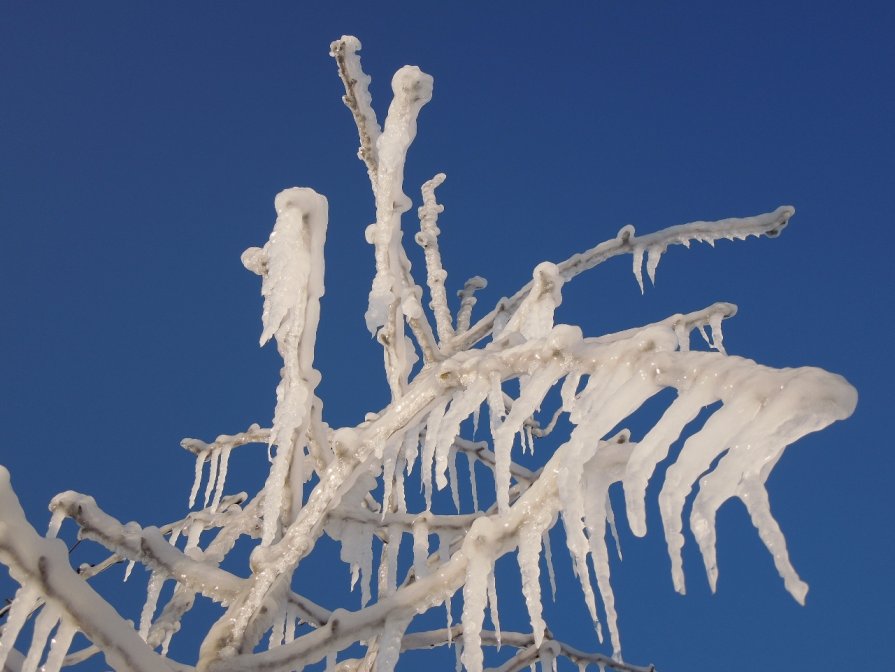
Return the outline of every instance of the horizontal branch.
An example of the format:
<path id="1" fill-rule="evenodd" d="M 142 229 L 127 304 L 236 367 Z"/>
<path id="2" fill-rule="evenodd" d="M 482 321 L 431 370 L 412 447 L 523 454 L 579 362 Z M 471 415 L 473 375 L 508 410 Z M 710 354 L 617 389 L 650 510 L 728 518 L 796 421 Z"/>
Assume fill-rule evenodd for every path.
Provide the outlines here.
<path id="1" fill-rule="evenodd" d="M 557 265 L 560 275 L 567 281 L 613 257 L 623 254 L 635 254 L 644 250 L 664 250 L 667 246 L 678 244 L 688 246 L 691 241 L 713 242 L 720 239 L 730 239 L 764 235 L 775 238 L 786 225 L 795 211 L 791 206 L 781 206 L 773 212 L 746 218 L 730 218 L 712 222 L 700 221 L 674 226 L 637 238 L 631 225 L 623 227 L 615 238 L 604 242 L 582 253 L 575 254 Z M 467 331 L 459 334 L 452 339 L 445 350 L 453 352 L 466 350 L 490 334 L 498 317 L 506 313 L 512 314 L 530 291 L 533 282 L 529 282 L 511 297 L 502 299 L 495 308 Z"/>

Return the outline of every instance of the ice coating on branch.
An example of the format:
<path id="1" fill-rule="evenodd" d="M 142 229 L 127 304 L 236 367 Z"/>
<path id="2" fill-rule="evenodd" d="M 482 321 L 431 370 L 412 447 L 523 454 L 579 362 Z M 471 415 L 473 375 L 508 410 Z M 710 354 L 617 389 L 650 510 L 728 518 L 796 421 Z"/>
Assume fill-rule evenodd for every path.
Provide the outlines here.
<path id="1" fill-rule="evenodd" d="M 406 374 L 410 369 L 404 337 L 402 315 L 406 313 L 405 300 L 415 298 L 411 312 L 415 312 L 418 296 L 409 274 L 410 264 L 401 245 L 401 215 L 410 208 L 410 200 L 403 192 L 404 165 L 408 149 L 416 134 L 416 119 L 422 107 L 432 98 L 432 78 L 414 66 L 404 66 L 395 73 L 392 82 L 393 95 L 382 133 L 376 141 L 377 166 L 373 186 L 376 203 L 376 222 L 369 231 L 368 238 L 375 247 L 375 272 L 365 316 L 366 325 L 372 336 L 385 327 L 380 339 L 385 347 L 386 373 L 394 396 L 400 396 L 402 387 L 406 384 Z"/>
<path id="2" fill-rule="evenodd" d="M 482 644 L 502 644 L 539 659 L 543 670 L 556 669 L 556 657 L 578 655 L 544 635 L 539 562 L 543 545 L 554 591 L 548 532 L 561 513 L 574 566 L 593 619 L 598 613 L 588 562 L 592 564 L 616 658 L 621 656 L 606 540 L 607 523 L 619 546 L 607 491 L 612 483 L 623 481 L 632 530 L 645 534 L 644 496 L 650 478 L 674 441 L 690 435 L 665 477 L 660 502 L 677 587 L 683 590 L 681 515 L 689 492 L 700 483 L 689 519 L 713 589 L 717 578 L 714 525 L 718 507 L 733 496 L 741 499 L 793 597 L 803 602 L 807 588 L 790 563 L 783 534 L 771 515 L 765 481 L 787 444 L 852 412 L 856 393 L 843 379 L 812 369 L 775 371 L 724 354 L 721 320 L 733 313 L 724 304 L 643 327 L 584 341 L 578 328 L 553 325 L 563 283 L 610 257 L 630 253 L 642 292 L 644 256 L 650 281 L 669 245 L 779 233 L 794 212 L 789 206 L 755 217 L 686 224 L 639 237 L 626 225 L 616 237 L 559 264 L 543 263 L 534 269 L 531 282 L 470 328 L 474 292 L 486 283 L 476 276 L 463 288 L 454 332 L 444 289 L 445 273 L 437 246 L 439 205 L 434 196 L 443 174 L 424 184 L 420 235 L 438 338 L 436 342 L 402 243 L 401 216 L 411 205 L 403 191 L 404 165 L 420 109 L 431 98 L 432 79 L 412 66 L 400 69 L 393 81 L 394 98 L 381 132 L 358 55 L 360 41 L 348 35 L 332 44 L 376 200 L 376 221 L 366 232 L 375 249 L 375 272 L 365 321 L 383 347 L 392 403 L 357 426 L 331 432 L 323 422 L 313 358 L 323 280 L 326 199 L 307 189 L 290 189 L 276 197 L 277 222 L 267 244 L 243 254 L 244 265 L 261 276 L 264 301 L 262 344 L 273 337 L 284 361 L 272 431 L 250 428 L 243 439 L 222 435 L 212 444 L 186 438 L 182 445 L 197 455 L 190 507 L 198 496 L 206 460 L 210 465 L 203 510 L 160 529 L 118 524 L 84 497 L 67 492 L 55 499 L 46 539 L 29 527 L 0 467 L 0 558 L 21 585 L 0 640 L 1 668 L 30 610 L 41 606 L 27 658 L 14 651 L 11 666 L 35 670 L 54 626 L 57 631 L 45 667 L 52 672 L 61 664 L 77 626 L 102 647 L 111 667 L 142 672 L 171 672 L 167 645 L 198 592 L 229 607 L 203 643 L 197 670 L 287 672 L 326 660 L 327 670 L 394 670 L 411 615 L 444 603 L 449 629 L 407 635 L 430 646 L 451 639 L 451 596 L 463 588 L 463 646 L 455 649 L 469 671 L 483 669 Z M 63 543 L 51 540 L 66 515 L 81 527 L 80 536 L 103 543 L 116 558 L 144 564 L 152 571 L 139 630 L 146 643 L 71 570 Z M 352 586 L 361 578 L 363 605 L 370 601 L 374 535 L 383 540 L 377 603 L 354 611 L 329 612 L 290 590 L 292 575 L 325 530 L 341 544 L 341 558 L 351 565 Z M 223 496 L 230 449 L 261 437 L 276 452 L 265 488 L 240 511 L 244 497 Z M 534 640 L 500 629 L 494 569 L 497 558 L 516 549 Z M 655 393 L 673 387 L 678 396 L 638 445 L 623 431 L 610 441 L 603 439 Z M 463 449 L 470 469 L 474 515 L 431 514 L 433 470 L 439 489 L 449 482 L 457 509 L 461 506 L 454 459 Z M 543 470 L 530 471 L 511 460 L 515 436 L 533 454 L 533 439 L 548 434 L 563 414 L 574 427 L 571 437 L 549 456 Z M 217 567 L 240 536 L 260 534 L 264 548 L 252 555 L 250 577 L 243 579 Z M 427 513 L 407 513 L 403 482 L 419 456 Z M 474 435 L 482 402 L 488 404 L 494 452 L 461 437 L 463 422 L 472 414 Z M 475 485 L 475 461 L 494 471 L 498 505 L 480 513 Z M 546 428 L 534 421 L 552 386 L 562 379 L 561 405 Z M 413 535 L 413 575 L 398 587 L 401 539 L 408 530 Z M 161 587 L 168 577 L 177 583 L 173 597 L 152 624 Z M 365 659 L 336 662 L 336 655 L 361 640 L 369 645 Z M 691 329 L 699 329 L 715 353 L 688 353 Z M 429 565 L 429 534 L 438 535 L 438 561 Z M 302 490 L 314 468 L 315 487 L 305 506 Z M 695 432 L 686 426 L 704 411 L 709 420 Z M 295 638 L 295 624 L 300 619 L 314 630 Z M 496 632 L 482 634 L 486 606 Z M 254 652 L 267 630 L 269 652 Z M 470 350 L 490 334 L 496 337 L 483 349 Z M 198 544 L 205 530 L 212 539 L 203 551 Z M 182 552 L 175 543 L 183 530 L 188 538 Z M 424 366 L 413 374 L 419 348 Z"/>
<path id="3" fill-rule="evenodd" d="M 276 456 L 265 486 L 262 544 L 267 545 L 274 541 L 289 479 L 290 501 L 293 517 L 301 504 L 301 492 L 305 478 L 304 459 L 305 436 L 310 419 L 315 389 L 320 380 L 320 373 L 312 367 L 321 298 L 324 291 L 324 260 L 323 253 L 328 217 L 328 206 L 326 198 L 307 188 L 292 188 L 280 192 L 275 199 L 277 219 L 269 239 L 263 248 L 250 248 L 241 257 L 247 269 L 261 275 L 264 304 L 262 315 L 263 330 L 260 340 L 262 345 L 274 336 L 283 362 L 280 382 L 276 390 L 277 402 L 269 442 L 277 447 Z"/>
<path id="4" fill-rule="evenodd" d="M 564 280 L 555 263 L 544 262 L 537 265 L 534 270 L 531 289 L 528 295 L 521 303 L 500 332 L 496 332 L 495 336 L 516 332 L 528 339 L 545 337 L 553 327 L 554 311 L 562 302 L 561 290 Z"/>
<path id="5" fill-rule="evenodd" d="M 406 620 L 398 617 L 391 617 L 386 619 L 386 623 L 379 641 L 379 653 L 376 659 L 375 672 L 393 672 L 401 651 L 401 640 L 408 623 Z"/>
<path id="6" fill-rule="evenodd" d="M 356 118 L 361 144 L 357 156 L 369 166 L 376 166 L 378 162 L 375 151 L 376 142 L 381 132 L 372 104 L 372 97 L 369 91 L 371 79 L 362 69 L 360 56 L 358 54 L 362 47 L 360 40 L 353 36 L 344 36 L 331 44 L 331 55 L 339 61 L 340 72 L 344 71 L 346 90 L 345 102 Z"/>

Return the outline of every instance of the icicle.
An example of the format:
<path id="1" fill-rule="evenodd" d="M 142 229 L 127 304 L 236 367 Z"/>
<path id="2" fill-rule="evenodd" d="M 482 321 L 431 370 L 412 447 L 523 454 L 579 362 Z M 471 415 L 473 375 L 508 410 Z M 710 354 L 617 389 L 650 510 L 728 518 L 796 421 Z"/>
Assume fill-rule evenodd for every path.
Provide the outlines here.
<path id="1" fill-rule="evenodd" d="M 501 647 L 501 630 L 499 616 L 498 597 L 496 587 L 496 579 L 493 565 L 488 575 L 487 596 L 491 621 L 495 631 L 495 635 L 497 643 L 497 650 L 499 651 Z"/>
<path id="2" fill-rule="evenodd" d="M 404 460 L 406 465 L 406 474 L 410 475 L 414 464 L 418 456 L 419 450 L 420 426 L 415 426 L 408 431 L 405 435 L 403 447 Z"/>
<path id="3" fill-rule="evenodd" d="M 611 535 L 614 541 L 618 558 L 621 562 L 622 558 L 622 551 L 619 537 L 615 521 L 615 517 L 610 498 L 607 491 L 605 506 L 606 514 L 606 518 L 609 525 Z"/>
<path id="4" fill-rule="evenodd" d="M 387 543 L 383 551 L 386 559 L 384 564 L 386 577 L 385 588 L 385 594 L 388 595 L 394 592 L 397 586 L 398 557 L 403 534 L 403 529 L 398 525 L 392 524 L 388 526 L 388 532 Z"/>
<path id="5" fill-rule="evenodd" d="M 564 380 L 560 390 L 562 409 L 568 413 L 573 411 L 576 399 L 576 395 L 581 376 L 581 372 L 571 372 Z"/>
<path id="6" fill-rule="evenodd" d="M 169 649 L 170 644 L 174 634 L 174 628 L 167 630 L 162 641 L 161 646 L 161 653 L 163 657 L 167 657 Z"/>
<path id="7" fill-rule="evenodd" d="M 73 638 L 77 631 L 76 627 L 66 619 L 62 618 L 55 634 L 50 643 L 50 649 L 45 662 L 40 669 L 41 672 L 59 672 L 62 666 L 65 656 L 69 649 Z"/>
<path id="8" fill-rule="evenodd" d="M 437 439 L 440 425 L 446 409 L 449 399 L 445 398 L 436 402 L 429 415 L 421 457 L 421 478 L 426 500 L 426 511 L 431 510 L 432 488 L 432 475 L 435 458 Z"/>
<path id="9" fill-rule="evenodd" d="M 481 406 L 480 405 L 472 412 L 473 430 L 472 439 L 474 440 L 476 436 L 478 429 L 479 419 Z"/>
<path id="10" fill-rule="evenodd" d="M 392 510 L 394 481 L 397 469 L 398 455 L 401 445 L 398 441 L 387 441 L 382 449 L 382 454 L 378 456 L 382 461 L 383 497 L 382 517 L 384 518 L 387 511 Z"/>
<path id="11" fill-rule="evenodd" d="M 451 557 L 450 547 L 452 538 L 449 534 L 442 532 L 438 534 L 439 542 L 438 554 L 440 563 L 443 564 L 447 563 Z M 452 641 L 452 634 L 451 630 L 452 624 L 452 602 L 449 594 L 445 600 L 446 622 L 446 626 L 448 633 L 448 641 Z"/>
<path id="12" fill-rule="evenodd" d="M 555 574 L 552 557 L 552 553 L 549 530 L 545 530 L 542 541 L 545 553 L 545 559 L 548 571 L 549 582 L 551 590 L 551 598 L 553 602 L 555 602 L 557 589 L 556 584 Z"/>
<path id="13" fill-rule="evenodd" d="M 808 591 L 808 585 L 801 580 L 789 559 L 785 538 L 778 524 L 771 514 L 767 491 L 757 479 L 750 479 L 743 482 L 740 486 L 742 500 L 745 504 L 752 520 L 753 524 L 757 529 L 760 537 L 772 555 L 776 569 L 784 581 L 787 590 L 799 604 L 804 605 L 806 595 Z"/>
<path id="14" fill-rule="evenodd" d="M 201 520 L 193 520 L 190 524 L 186 543 L 184 549 L 184 554 L 188 556 L 192 557 L 192 551 L 198 548 L 199 542 L 204 529 L 204 525 Z"/>
<path id="15" fill-rule="evenodd" d="M 455 663 L 455 672 L 462 672 L 463 667 L 462 660 L 462 655 L 463 649 L 462 640 L 461 640 L 454 643 Z"/>
<path id="16" fill-rule="evenodd" d="M 197 452 L 195 468 L 195 475 L 189 498 L 189 507 L 191 510 L 194 505 L 200 486 L 203 473 L 203 467 L 204 463 L 207 458 L 207 453 L 203 451 L 201 452 Z"/>
<path id="17" fill-rule="evenodd" d="M 31 643 L 21 668 L 21 672 L 35 672 L 42 656 L 51 632 L 58 622 L 60 618 L 60 614 L 58 610 L 46 603 L 37 616 L 34 626 Z"/>
<path id="18" fill-rule="evenodd" d="M 220 503 L 222 497 L 228 470 L 229 458 L 232 448 L 229 444 L 220 450 L 218 461 L 219 465 L 214 495 L 211 505 L 212 510 L 216 511 Z"/>
<path id="19" fill-rule="evenodd" d="M 13 647 L 21 629 L 34 607 L 38 604 L 39 594 L 35 589 L 22 586 L 17 590 L 0 637 L 0 669 L 4 669 L 8 654 Z"/>
<path id="20" fill-rule="evenodd" d="M 448 468 L 449 454 L 456 438 L 459 433 L 461 423 L 472 414 L 474 410 L 478 408 L 488 395 L 490 384 L 488 379 L 483 376 L 477 376 L 465 389 L 457 393 L 451 401 L 450 408 L 438 423 L 435 453 L 435 467 L 436 481 L 439 489 L 443 489 L 447 484 L 445 474 Z"/>
<path id="21" fill-rule="evenodd" d="M 363 542 L 360 559 L 361 605 L 366 606 L 369 602 L 371 598 L 371 585 L 373 553 L 373 539 L 374 533 L 373 526 L 363 524 L 360 528 Z"/>
<path id="22" fill-rule="evenodd" d="M 139 632 L 140 637 L 145 641 L 147 640 L 161 590 L 165 580 L 165 576 L 159 572 L 152 572 L 147 587 L 147 597 L 141 613 Z"/>
<path id="23" fill-rule="evenodd" d="M 393 492 L 392 498 L 397 506 L 397 512 L 406 513 L 407 511 L 405 492 L 404 459 L 403 455 L 399 455 L 395 470 Z"/>
<path id="24" fill-rule="evenodd" d="M 221 450 L 220 448 L 216 448 L 211 451 L 209 459 L 210 465 L 209 477 L 204 494 L 204 499 L 203 508 L 207 507 L 209 503 L 216 482 L 219 465 L 219 461 Z"/>
<path id="25" fill-rule="evenodd" d="M 410 621 L 394 616 L 386 617 L 385 625 L 379 640 L 379 650 L 375 665 L 375 672 L 393 672 L 395 666 L 401 651 L 401 642 L 405 629 Z"/>
<path id="26" fill-rule="evenodd" d="M 690 350 L 690 332 L 683 323 L 676 323 L 673 328 L 674 330 L 675 336 L 678 342 L 678 346 L 681 352 L 686 352 Z"/>
<path id="27" fill-rule="evenodd" d="M 413 544 L 413 569 L 417 580 L 424 578 L 428 572 L 427 560 L 429 552 L 429 537 L 428 522 L 424 515 L 415 520 L 412 526 Z"/>
<path id="28" fill-rule="evenodd" d="M 456 463 L 456 448 L 452 447 L 449 452 L 448 465 L 449 482 L 452 499 L 457 513 L 460 513 L 460 503 L 458 483 L 458 477 Z"/>
<path id="29" fill-rule="evenodd" d="M 268 642 L 268 649 L 272 649 L 283 645 L 286 635 L 288 614 L 286 609 L 284 608 L 275 620 L 271 630 Z"/>
<path id="30" fill-rule="evenodd" d="M 47 538 L 56 538 L 62 523 L 65 517 L 65 512 L 62 507 L 58 507 L 52 511 L 51 517 L 46 535 Z"/>
<path id="31" fill-rule="evenodd" d="M 588 547 L 582 523 L 583 515 L 581 492 L 580 480 L 574 485 L 567 483 L 560 483 L 559 493 L 562 504 L 562 517 L 566 533 L 568 550 L 573 561 L 574 574 L 579 580 L 580 585 L 591 620 L 596 625 L 599 621 L 597 614 L 595 597 L 591 586 L 590 571 L 587 562 Z M 582 476 L 580 466 L 574 465 L 579 480 Z M 570 488 L 574 488 L 574 492 L 569 492 Z"/>
<path id="32" fill-rule="evenodd" d="M 182 532 L 182 526 L 177 526 L 172 528 L 169 539 L 169 543 L 172 547 L 176 547 L 177 543 Z"/>
<path id="33" fill-rule="evenodd" d="M 463 544 L 468 547 L 466 579 L 463 589 L 463 610 L 462 614 L 463 640 L 462 662 L 468 672 L 482 672 L 483 656 L 481 634 L 485 609 L 488 598 L 488 576 L 492 568 L 493 560 L 485 553 L 493 533 L 492 522 L 480 517 L 468 534 L 476 534 L 481 536 L 470 538 L 471 543 Z"/>
<path id="34" fill-rule="evenodd" d="M 631 530 L 636 536 L 643 537 L 646 533 L 645 494 L 649 480 L 656 467 L 668 454 L 670 446 L 680 435 L 685 426 L 692 421 L 705 406 L 713 401 L 710 376 L 703 376 L 698 378 L 686 392 L 681 392 L 677 398 L 665 411 L 659 420 L 639 443 L 635 446 L 627 463 L 623 484 L 629 523 Z"/>
<path id="35" fill-rule="evenodd" d="M 525 387 L 524 393 L 514 402 L 511 410 L 505 421 L 495 430 L 493 439 L 495 458 L 494 476 L 499 512 L 504 513 L 509 509 L 509 494 L 511 475 L 511 451 L 515 435 L 519 430 L 526 419 L 530 417 L 541 403 L 550 388 L 562 374 L 562 365 L 558 360 L 552 359 L 543 364 L 531 377 Z M 493 404 L 494 390 L 489 396 L 489 404 Z"/>
<path id="36" fill-rule="evenodd" d="M 699 332 L 706 344 L 710 347 L 712 347 L 712 342 L 707 333 L 704 324 L 698 324 L 697 327 Z"/>
<path id="37" fill-rule="evenodd" d="M 284 636 L 284 642 L 288 644 L 294 640 L 296 635 L 296 627 L 298 618 L 299 618 L 296 607 L 289 601 L 286 606 L 286 616 Z"/>
<path id="38" fill-rule="evenodd" d="M 474 512 L 479 512 L 479 505 L 477 487 L 477 480 L 475 470 L 475 464 L 477 460 L 474 455 L 470 453 L 466 453 L 467 462 L 469 473 L 469 480 L 473 500 Z"/>
<path id="39" fill-rule="evenodd" d="M 644 253 L 644 247 L 636 246 L 632 254 L 633 258 L 633 272 L 640 288 L 642 295 L 644 292 L 644 286 L 642 274 L 643 259 Z"/>
<path id="40" fill-rule="evenodd" d="M 518 562 L 522 579 L 522 589 L 529 615 L 534 639 L 535 646 L 540 647 L 545 633 L 546 625 L 542 616 L 539 563 L 541 548 L 542 530 L 529 522 L 522 525 L 519 530 Z"/>
<path id="41" fill-rule="evenodd" d="M 735 435 L 752 421 L 760 407 L 760 400 L 744 396 L 727 402 L 709 418 L 701 430 L 687 439 L 676 462 L 667 471 L 664 485 L 659 495 L 659 501 L 671 565 L 673 582 L 676 590 L 683 595 L 685 588 L 681 552 L 684 543 L 681 515 L 685 500 L 698 476 L 708 469 L 714 459 L 728 447 L 728 439 Z"/>
<path id="42" fill-rule="evenodd" d="M 711 345 L 714 349 L 723 354 L 726 354 L 723 344 L 722 321 L 724 316 L 716 312 L 710 315 L 709 320 L 709 325 L 712 331 L 712 341 Z"/>
<path id="43" fill-rule="evenodd" d="M 132 560 L 127 563 L 124 574 L 123 582 L 127 582 L 132 571 L 135 565 L 135 561 Z"/>
<path id="44" fill-rule="evenodd" d="M 647 269 L 648 275 L 652 284 L 655 285 L 655 275 L 661 256 L 665 250 L 664 246 L 652 246 L 648 248 Z"/>
<path id="45" fill-rule="evenodd" d="M 337 660 L 337 652 L 331 651 L 326 654 L 325 661 L 325 668 L 326 672 L 335 672 L 336 668 Z"/>

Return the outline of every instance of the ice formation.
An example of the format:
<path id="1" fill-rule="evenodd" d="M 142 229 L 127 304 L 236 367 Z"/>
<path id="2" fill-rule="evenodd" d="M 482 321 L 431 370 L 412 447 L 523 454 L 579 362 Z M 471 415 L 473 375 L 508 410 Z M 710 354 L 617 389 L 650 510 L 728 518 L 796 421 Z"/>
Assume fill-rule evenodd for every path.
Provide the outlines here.
<path id="1" fill-rule="evenodd" d="M 631 254 L 635 279 L 644 290 L 643 271 L 655 283 L 658 263 L 669 246 L 779 234 L 795 212 L 789 205 L 755 217 L 692 222 L 641 236 L 628 224 L 609 240 L 561 262 L 536 265 L 530 282 L 473 322 L 476 293 L 487 284 L 478 275 L 465 282 L 452 312 L 439 245 L 437 188 L 446 180 L 441 172 L 422 186 L 417 241 L 425 262 L 425 289 L 415 281 L 403 242 L 402 217 L 412 206 L 403 189 L 404 166 L 422 108 L 432 97 L 432 77 L 408 65 L 392 81 L 393 99 L 380 127 L 354 37 L 344 37 L 331 45 L 373 192 L 377 220 L 365 231 L 375 259 L 365 323 L 382 348 L 391 403 L 354 426 L 330 428 L 324 421 L 313 356 L 323 290 L 327 200 L 310 189 L 290 188 L 275 197 L 276 221 L 266 245 L 245 251 L 243 265 L 260 276 L 263 302 L 261 344 L 274 339 L 283 361 L 272 424 L 206 441 L 187 437 L 181 445 L 196 457 L 189 515 L 159 528 L 120 523 L 89 497 L 68 491 L 52 499 L 49 531 L 41 537 L 26 520 L 4 469 L 0 468 L 0 559 L 20 585 L 0 636 L 0 668 L 55 671 L 102 651 L 111 667 L 128 671 L 287 672 L 325 659 L 326 669 L 392 672 L 403 650 L 454 645 L 459 665 L 471 672 L 483 671 L 491 647 L 514 650 L 502 669 L 556 669 L 556 659 L 630 672 L 647 669 L 623 662 L 606 529 L 622 557 L 608 489 L 620 482 L 631 530 L 642 537 L 647 531 L 645 496 L 659 465 L 680 449 L 662 479 L 658 500 L 676 589 L 684 591 L 684 510 L 692 502 L 689 520 L 713 591 L 718 577 L 715 523 L 718 507 L 733 497 L 742 500 L 788 591 L 802 603 L 807 589 L 790 562 L 783 534 L 772 515 L 765 482 L 787 445 L 852 413 L 858 396 L 843 378 L 814 368 L 772 369 L 725 352 L 721 323 L 737 311 L 727 302 L 600 337 L 585 337 L 579 328 L 554 322 L 565 282 L 617 255 Z M 605 625 L 612 654 L 578 651 L 554 637 L 544 616 L 541 561 L 545 560 L 552 595 L 556 593 L 550 532 L 560 520 L 572 568 L 600 641 Z M 298 592 L 300 566 L 324 533 L 338 542 L 356 602 L 332 611 Z M 86 581 L 121 561 L 149 569 L 147 598 L 140 613 L 118 614 Z M 167 651 L 199 594 L 221 606 L 194 659 L 176 663 Z M 254 444 L 263 463 L 265 445 L 271 462 L 265 486 L 252 497 L 226 491 L 231 451 Z M 496 562 L 514 553 L 528 615 L 521 633 L 511 615 L 500 620 Z M 107 561 L 73 570 L 58 534 L 65 518 L 74 522 L 81 537 L 109 549 Z M 644 403 L 665 389 L 675 394 L 654 426 L 619 430 Z M 243 579 L 220 565 L 242 536 L 256 541 Z M 445 627 L 419 631 L 416 615 L 444 607 Z M 469 467 L 469 492 L 459 486 L 456 460 L 461 452 Z M 31 642 L 15 648 L 30 614 L 35 613 Z M 454 510 L 441 510 L 436 492 L 450 487 Z M 93 643 L 79 652 L 67 652 L 76 631 Z M 493 480 L 493 493 L 476 484 L 476 468 Z M 452 622 L 451 604 L 462 596 L 462 621 Z M 527 469 L 516 458 L 530 452 L 541 468 Z M 416 508 L 409 488 L 421 488 L 425 504 Z M 690 349 L 693 331 L 701 334 L 707 345 Z M 360 642 L 364 658 L 347 658 L 349 649 Z M 547 438 L 561 427 L 570 427 L 564 440 Z"/>

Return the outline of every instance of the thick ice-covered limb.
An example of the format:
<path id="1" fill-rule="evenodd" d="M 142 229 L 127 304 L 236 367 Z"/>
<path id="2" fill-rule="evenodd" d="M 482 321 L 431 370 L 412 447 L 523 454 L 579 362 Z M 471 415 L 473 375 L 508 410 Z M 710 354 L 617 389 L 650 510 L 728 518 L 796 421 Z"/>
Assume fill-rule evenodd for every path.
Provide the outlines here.
<path id="1" fill-rule="evenodd" d="M 635 254 L 648 248 L 663 249 L 672 244 L 688 245 L 693 240 L 709 242 L 724 238 L 733 239 L 764 235 L 775 237 L 785 227 L 795 211 L 791 206 L 782 206 L 770 213 L 744 218 L 731 218 L 710 222 L 700 221 L 675 226 L 641 237 L 636 237 L 632 226 L 623 227 L 616 238 L 604 242 L 585 252 L 576 254 L 557 265 L 562 278 L 567 281 L 615 256 L 628 253 Z M 495 322 L 501 315 L 512 314 L 530 291 L 532 283 L 528 283 L 508 299 L 503 299 L 496 308 L 482 318 L 470 329 L 455 336 L 448 345 L 452 351 L 465 350 L 490 334 L 494 328 Z"/>
<path id="2" fill-rule="evenodd" d="M 324 247 L 328 217 L 328 204 L 325 198 L 309 188 L 292 188 L 280 192 L 275 199 L 277 219 L 269 240 L 263 248 L 249 248 L 242 257 L 245 266 L 262 277 L 262 293 L 264 297 L 262 345 L 274 336 L 284 364 L 276 393 L 277 401 L 269 442 L 278 448 L 265 487 L 262 544 L 269 545 L 274 540 L 284 508 L 293 516 L 301 506 L 306 438 L 311 418 L 311 406 L 315 401 L 314 391 L 321 378 L 313 363 L 321 297 L 324 291 Z"/>
<path id="3" fill-rule="evenodd" d="M 172 672 L 165 660 L 153 652 L 126 621 L 70 567 L 66 547 L 61 541 L 40 536 L 25 519 L 24 513 L 11 487 L 8 471 L 0 465 L 0 560 L 8 567 L 13 578 L 21 584 L 35 590 L 43 596 L 44 600 L 102 649 L 110 666 L 122 672 Z"/>
<path id="4" fill-rule="evenodd" d="M 409 274 L 410 265 L 402 246 L 401 217 L 411 206 L 410 200 L 403 192 L 404 166 L 408 149 L 416 134 L 416 120 L 421 109 L 432 97 L 432 78 L 414 66 L 405 66 L 395 73 L 392 82 L 393 97 L 382 133 L 377 141 L 378 170 L 374 187 L 376 206 L 376 222 L 368 229 L 368 239 L 375 247 L 375 274 L 370 292 L 368 309 L 365 316 L 367 326 L 372 334 L 383 328 L 379 338 L 385 348 L 386 372 L 394 399 L 401 396 L 409 369 L 404 348 L 403 316 L 418 322 L 425 321 L 420 302 L 421 294 Z"/>

